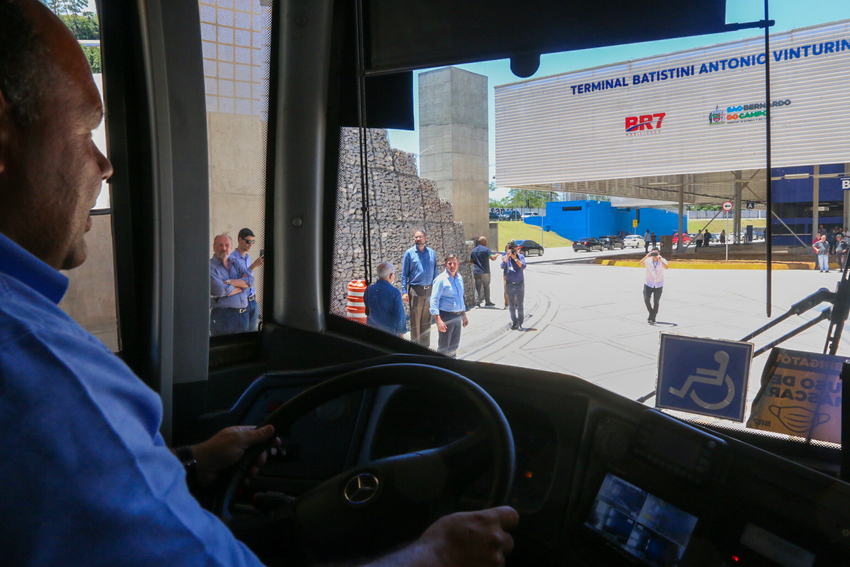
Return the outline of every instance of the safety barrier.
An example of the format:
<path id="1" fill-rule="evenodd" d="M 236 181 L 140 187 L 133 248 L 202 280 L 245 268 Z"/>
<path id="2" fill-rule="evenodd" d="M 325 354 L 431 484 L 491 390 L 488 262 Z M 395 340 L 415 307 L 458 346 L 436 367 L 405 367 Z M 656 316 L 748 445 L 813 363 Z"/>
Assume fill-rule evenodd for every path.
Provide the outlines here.
<path id="1" fill-rule="evenodd" d="M 364 300 L 364 294 L 367 286 L 365 280 L 353 280 L 349 282 L 348 288 L 347 311 L 347 317 L 352 320 L 365 324 L 367 320 L 366 310 Z"/>

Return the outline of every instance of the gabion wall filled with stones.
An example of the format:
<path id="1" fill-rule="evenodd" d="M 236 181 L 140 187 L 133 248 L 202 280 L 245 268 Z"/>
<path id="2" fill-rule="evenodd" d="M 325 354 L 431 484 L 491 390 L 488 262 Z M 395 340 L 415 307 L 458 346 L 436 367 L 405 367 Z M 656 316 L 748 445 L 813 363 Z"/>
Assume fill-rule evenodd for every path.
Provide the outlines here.
<path id="1" fill-rule="evenodd" d="M 416 230 L 424 230 L 427 235 L 427 245 L 435 250 L 441 273 L 443 270 L 443 259 L 450 252 L 458 255 L 465 288 L 465 301 L 469 309 L 474 300 L 474 283 L 469 256 L 472 246 L 464 241 L 463 225 L 455 221 L 451 202 L 439 198 L 435 181 L 417 176 L 416 155 L 391 148 L 386 129 L 370 129 L 366 131 L 370 216 L 370 231 L 368 239 L 371 250 L 372 279 L 376 279 L 377 265 L 385 261 L 391 262 L 396 270 L 395 286 L 399 288 L 403 253 L 413 245 L 413 235 Z M 354 128 L 344 128 L 342 134 L 339 170 L 331 306 L 331 313 L 346 315 L 348 285 L 350 280 L 366 280 L 363 245 L 363 226 L 359 132 Z"/>

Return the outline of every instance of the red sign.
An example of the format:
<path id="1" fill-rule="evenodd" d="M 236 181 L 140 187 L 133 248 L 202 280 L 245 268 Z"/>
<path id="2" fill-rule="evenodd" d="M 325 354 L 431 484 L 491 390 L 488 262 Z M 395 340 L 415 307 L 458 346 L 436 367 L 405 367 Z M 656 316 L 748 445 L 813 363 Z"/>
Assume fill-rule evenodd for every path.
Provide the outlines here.
<path id="1" fill-rule="evenodd" d="M 646 130 L 660 130 L 666 113 L 655 113 L 636 116 L 630 116 L 625 118 L 625 132 L 628 134 L 634 134 Z"/>

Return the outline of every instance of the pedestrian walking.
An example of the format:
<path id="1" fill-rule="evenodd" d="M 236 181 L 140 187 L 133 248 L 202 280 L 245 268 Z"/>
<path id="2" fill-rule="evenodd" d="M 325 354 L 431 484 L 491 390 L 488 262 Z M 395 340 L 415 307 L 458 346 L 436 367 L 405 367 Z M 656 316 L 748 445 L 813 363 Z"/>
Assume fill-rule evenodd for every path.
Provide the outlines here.
<path id="1" fill-rule="evenodd" d="M 668 261 L 662 257 L 657 247 L 653 247 L 650 253 L 639 261 L 639 265 L 646 267 L 646 272 L 645 283 L 643 293 L 645 305 L 648 311 L 648 323 L 653 325 L 655 324 L 664 283 L 664 271 L 668 269 Z M 650 302 L 654 297 L 654 305 Z"/>
<path id="2" fill-rule="evenodd" d="M 647 229 L 644 236 L 645 248 L 645 253 L 649 253 L 650 237 L 650 231 Z"/>

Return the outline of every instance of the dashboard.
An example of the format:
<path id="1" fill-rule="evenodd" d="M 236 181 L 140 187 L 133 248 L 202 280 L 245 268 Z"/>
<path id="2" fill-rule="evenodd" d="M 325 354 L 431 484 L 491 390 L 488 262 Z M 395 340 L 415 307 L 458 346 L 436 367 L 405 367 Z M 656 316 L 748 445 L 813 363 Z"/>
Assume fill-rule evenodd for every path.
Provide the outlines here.
<path id="1" fill-rule="evenodd" d="M 718 432 L 692 425 L 572 377 L 433 357 L 394 355 L 338 368 L 329 368 L 307 374 L 267 375 L 260 378 L 227 415 L 243 423 L 256 423 L 258 416 L 302 390 L 349 369 L 406 361 L 432 365 L 455 371 L 483 387 L 504 412 L 513 434 L 516 462 L 508 503 L 521 514 L 509 565 L 735 566 L 739 565 L 797 567 L 850 564 L 850 487 L 842 481 L 767 452 Z M 467 401 L 430 387 L 385 385 L 360 393 L 347 395 L 303 417 L 283 442 L 287 452 L 274 458 L 257 479 L 257 489 L 275 490 L 298 497 L 337 473 L 396 455 L 425 452 L 461 441 L 485 425 Z M 456 510 L 481 508 L 486 502 L 492 474 L 487 472 L 465 489 L 456 503 Z"/>

